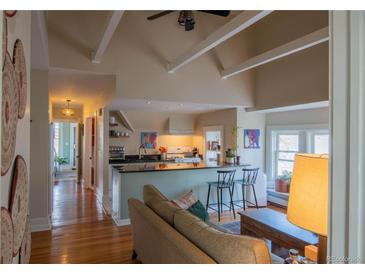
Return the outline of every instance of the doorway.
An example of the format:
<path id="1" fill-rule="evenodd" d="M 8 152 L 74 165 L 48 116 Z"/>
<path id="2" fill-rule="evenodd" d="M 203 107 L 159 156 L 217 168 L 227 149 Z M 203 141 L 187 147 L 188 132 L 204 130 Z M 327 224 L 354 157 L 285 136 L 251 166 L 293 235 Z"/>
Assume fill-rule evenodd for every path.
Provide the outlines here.
<path id="1" fill-rule="evenodd" d="M 223 150 L 224 138 L 223 136 L 224 130 L 223 126 L 211 126 L 207 127 L 203 127 L 204 145 L 204 147 L 205 161 L 209 163 L 216 163 L 218 164 L 223 161 Z"/>
<path id="2" fill-rule="evenodd" d="M 53 124 L 54 128 L 53 142 L 54 164 L 54 176 L 55 180 L 72 179 L 77 179 L 78 157 L 78 137 L 77 132 L 78 124 L 73 122 L 56 122 Z"/>

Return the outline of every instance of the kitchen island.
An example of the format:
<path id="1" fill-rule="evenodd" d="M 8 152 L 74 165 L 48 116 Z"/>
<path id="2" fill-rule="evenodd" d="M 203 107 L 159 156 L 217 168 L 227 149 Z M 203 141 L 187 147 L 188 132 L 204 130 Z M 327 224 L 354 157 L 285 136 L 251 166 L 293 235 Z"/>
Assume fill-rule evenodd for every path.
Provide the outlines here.
<path id="1" fill-rule="evenodd" d="M 235 179 L 242 178 L 242 168 L 249 166 L 246 164 L 237 165 L 223 164 L 214 164 L 202 162 L 198 163 L 161 163 L 128 164 L 126 165 L 116 164 L 112 165 L 112 215 L 114 220 L 117 225 L 125 225 L 129 224 L 128 209 L 128 199 L 132 197 L 143 201 L 143 186 L 147 184 L 153 185 L 163 193 L 168 199 L 174 199 L 191 190 L 195 193 L 200 201 L 205 205 L 208 189 L 207 181 L 217 181 L 217 170 L 225 170 L 236 169 Z M 234 195 L 234 200 L 238 200 L 242 199 L 241 190 L 235 188 Z M 216 203 L 216 192 L 212 190 L 210 199 L 211 203 Z M 223 195 L 223 199 L 228 205 L 228 190 Z"/>

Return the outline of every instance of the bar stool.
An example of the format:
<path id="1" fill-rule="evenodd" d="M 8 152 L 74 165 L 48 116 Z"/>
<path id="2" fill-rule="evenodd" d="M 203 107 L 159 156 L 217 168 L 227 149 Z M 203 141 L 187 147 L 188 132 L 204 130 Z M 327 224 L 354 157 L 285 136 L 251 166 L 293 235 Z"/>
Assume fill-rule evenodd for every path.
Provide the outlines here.
<path id="1" fill-rule="evenodd" d="M 208 190 L 208 194 L 206 204 L 206 211 L 209 208 L 213 210 L 218 212 L 218 220 L 220 223 L 220 214 L 222 213 L 223 209 L 223 205 L 229 208 L 229 210 L 233 209 L 233 214 L 235 219 L 235 212 L 234 208 L 233 199 L 234 177 L 236 170 L 219 170 L 217 171 L 218 177 L 218 181 L 211 182 L 207 182 L 208 186 L 209 184 Z M 213 203 L 209 204 L 209 200 L 211 188 L 212 186 L 216 188 L 217 190 L 217 203 Z M 229 207 L 227 204 L 223 203 L 223 198 L 222 193 L 224 189 L 228 189 L 230 198 Z M 218 206 L 218 210 L 217 210 L 211 206 L 216 205 Z"/>
<path id="2" fill-rule="evenodd" d="M 240 200 L 234 201 L 234 204 L 244 210 L 246 209 L 246 205 L 245 204 L 246 202 L 253 205 L 258 209 L 257 196 L 256 198 L 255 186 L 259 168 L 244 168 L 243 170 L 242 168 L 243 174 L 243 178 L 239 180 L 234 180 L 234 184 L 232 192 L 233 193 L 234 188 L 235 184 L 241 185 L 242 193 L 242 200 Z M 251 203 L 251 202 L 246 200 L 245 195 L 245 187 L 248 187 L 251 186 L 254 194 L 255 204 Z M 242 202 L 243 206 L 241 206 L 238 204 L 236 204 L 240 202 Z"/>

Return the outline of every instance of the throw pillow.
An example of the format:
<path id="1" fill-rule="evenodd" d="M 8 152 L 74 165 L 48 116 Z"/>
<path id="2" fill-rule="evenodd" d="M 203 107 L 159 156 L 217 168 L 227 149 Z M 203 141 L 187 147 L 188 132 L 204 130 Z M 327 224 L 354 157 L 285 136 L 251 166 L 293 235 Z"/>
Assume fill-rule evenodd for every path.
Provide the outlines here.
<path id="1" fill-rule="evenodd" d="M 177 199 L 173 200 L 172 202 L 177 206 L 183 209 L 187 209 L 196 203 L 198 200 L 197 196 L 194 194 L 192 190 L 190 190 L 190 191 L 186 193 Z"/>
<path id="2" fill-rule="evenodd" d="M 191 213 L 199 218 L 204 221 L 204 222 L 209 221 L 209 215 L 207 211 L 206 210 L 205 206 L 198 200 L 196 203 L 189 208 L 187 210 Z"/>

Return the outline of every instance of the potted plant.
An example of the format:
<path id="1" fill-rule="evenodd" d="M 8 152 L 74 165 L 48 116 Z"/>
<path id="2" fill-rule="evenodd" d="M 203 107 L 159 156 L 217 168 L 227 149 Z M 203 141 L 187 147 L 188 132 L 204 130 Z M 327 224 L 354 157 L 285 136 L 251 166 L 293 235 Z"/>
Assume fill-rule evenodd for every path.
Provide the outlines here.
<path id="1" fill-rule="evenodd" d="M 231 151 L 233 150 L 229 148 L 226 152 L 226 163 L 230 164 L 234 164 L 235 160 L 235 155 L 233 151 Z"/>
<path id="2" fill-rule="evenodd" d="M 55 173 L 57 173 L 57 171 L 62 169 L 62 166 L 68 164 L 68 159 L 63 157 L 56 156 L 54 160 L 57 165 L 56 166 Z"/>
<path id="3" fill-rule="evenodd" d="M 292 175 L 292 172 L 287 171 L 283 171 L 282 175 L 278 176 L 276 180 L 275 181 L 275 190 L 276 192 L 289 193 L 290 189 L 290 183 Z"/>

